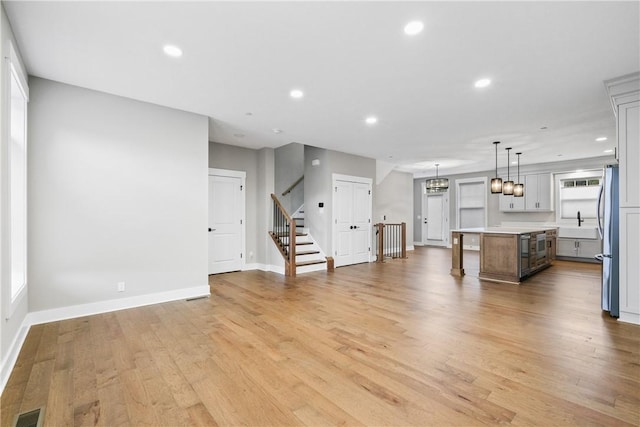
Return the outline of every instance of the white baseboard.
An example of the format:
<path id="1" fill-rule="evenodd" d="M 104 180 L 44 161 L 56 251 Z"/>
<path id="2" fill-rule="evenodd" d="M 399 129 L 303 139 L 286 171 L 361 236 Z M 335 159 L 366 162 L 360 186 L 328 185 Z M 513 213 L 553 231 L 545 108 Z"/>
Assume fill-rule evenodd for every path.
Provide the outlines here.
<path id="1" fill-rule="evenodd" d="M 618 320 L 622 322 L 636 324 L 636 325 L 640 325 L 640 314 L 626 312 L 620 311 Z"/>
<path id="2" fill-rule="evenodd" d="M 2 359 L 0 367 L 0 394 L 2 394 L 17 360 L 21 349 L 31 326 L 26 323 L 26 317 L 22 323 L 19 330 L 9 348 L 4 358 Z"/>
<path id="3" fill-rule="evenodd" d="M 208 285 L 200 286 L 157 293 L 91 303 L 32 312 L 28 313 L 25 320 L 28 325 L 33 325 L 74 318 L 104 313 L 114 311 L 161 303 L 183 299 L 195 298 L 210 295 L 210 290 Z"/>
<path id="4" fill-rule="evenodd" d="M 407 246 L 406 250 L 408 251 L 412 251 L 416 249 L 415 248 L 414 245 L 411 245 Z M 414 243 L 415 245 L 415 242 Z"/>

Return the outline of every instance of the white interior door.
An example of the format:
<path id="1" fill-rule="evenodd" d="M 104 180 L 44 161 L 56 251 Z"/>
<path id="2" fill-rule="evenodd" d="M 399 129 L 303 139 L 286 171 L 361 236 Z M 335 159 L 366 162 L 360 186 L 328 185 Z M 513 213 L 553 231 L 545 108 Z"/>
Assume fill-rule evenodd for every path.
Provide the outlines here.
<path id="1" fill-rule="evenodd" d="M 371 181 L 365 178 L 359 178 L 365 182 L 360 182 L 358 178 L 354 177 L 349 180 L 334 178 L 334 195 L 333 199 L 334 225 L 334 261 L 336 267 L 370 261 L 371 235 Z"/>
<path id="2" fill-rule="evenodd" d="M 447 246 L 448 242 L 449 228 L 448 216 L 448 192 L 443 193 L 428 193 L 423 195 L 423 206 L 422 219 L 423 217 L 422 238 L 425 245 Z"/>
<path id="3" fill-rule="evenodd" d="M 244 237 L 244 176 L 230 176 L 222 174 L 209 174 L 209 274 L 214 274 L 241 270 L 243 265 Z"/>

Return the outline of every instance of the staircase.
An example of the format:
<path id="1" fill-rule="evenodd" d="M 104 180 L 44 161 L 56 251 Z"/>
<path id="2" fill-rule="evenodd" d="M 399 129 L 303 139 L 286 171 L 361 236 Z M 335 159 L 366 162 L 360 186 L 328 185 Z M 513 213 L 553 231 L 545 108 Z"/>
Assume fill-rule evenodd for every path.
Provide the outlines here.
<path id="1" fill-rule="evenodd" d="M 294 215 L 294 217 L 290 217 L 282 207 L 276 196 L 272 194 L 274 210 L 274 217 L 272 230 L 269 233 L 285 260 L 285 275 L 295 276 L 296 274 L 322 270 L 326 268 L 333 269 L 333 264 L 332 259 L 325 257 L 321 249 L 310 234 L 304 223 L 304 212 L 303 208 L 298 209 Z"/>

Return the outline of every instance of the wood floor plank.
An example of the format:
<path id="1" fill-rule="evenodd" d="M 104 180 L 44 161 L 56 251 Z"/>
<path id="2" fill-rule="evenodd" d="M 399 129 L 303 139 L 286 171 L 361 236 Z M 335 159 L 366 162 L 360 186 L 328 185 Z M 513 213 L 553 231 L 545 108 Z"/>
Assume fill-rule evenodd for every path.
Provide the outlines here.
<path id="1" fill-rule="evenodd" d="M 32 327 L 0 401 L 1 425 L 9 425 L 18 411 L 47 405 L 47 425 L 209 425 L 279 426 L 284 425 L 525 425 L 529 426 L 640 425 L 640 327 L 615 321 L 600 310 L 600 266 L 560 261 L 517 286 L 478 280 L 478 252 L 465 252 L 466 277 L 456 278 L 449 275 L 451 251 L 439 248 L 416 248 L 406 259 L 337 268 L 333 273 L 317 272 L 291 277 L 256 270 L 210 276 L 211 297 L 192 301 L 177 301 Z"/>

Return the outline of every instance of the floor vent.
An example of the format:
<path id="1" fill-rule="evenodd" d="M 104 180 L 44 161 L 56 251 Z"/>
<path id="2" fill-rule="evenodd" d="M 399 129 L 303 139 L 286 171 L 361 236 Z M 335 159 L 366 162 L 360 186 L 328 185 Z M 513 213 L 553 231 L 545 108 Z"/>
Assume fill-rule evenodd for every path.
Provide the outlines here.
<path id="1" fill-rule="evenodd" d="M 17 415 L 15 420 L 14 427 L 42 427 L 43 423 L 44 415 L 44 407 Z"/>

